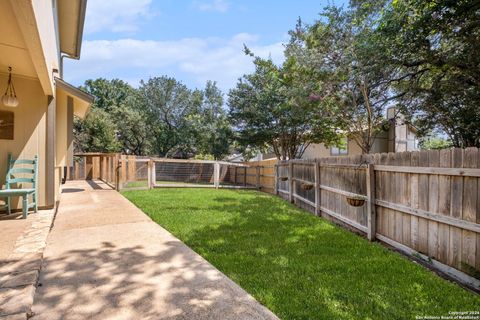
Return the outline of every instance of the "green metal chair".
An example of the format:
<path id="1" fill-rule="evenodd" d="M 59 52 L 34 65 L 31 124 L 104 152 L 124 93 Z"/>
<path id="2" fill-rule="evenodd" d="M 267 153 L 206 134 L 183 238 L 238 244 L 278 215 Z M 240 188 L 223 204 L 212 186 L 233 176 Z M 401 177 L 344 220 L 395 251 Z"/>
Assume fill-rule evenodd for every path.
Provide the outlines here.
<path id="1" fill-rule="evenodd" d="M 7 214 L 11 215 L 11 197 L 22 197 L 22 205 L 23 216 L 26 220 L 29 209 L 33 208 L 36 213 L 38 210 L 38 187 L 37 183 L 38 177 L 38 156 L 35 156 L 33 160 L 21 159 L 13 159 L 12 155 L 9 153 L 7 163 L 7 172 L 5 185 L 5 189 L 0 190 L 0 198 L 6 198 L 6 204 L 2 207 L 7 209 Z M 14 188 L 13 185 L 22 183 L 22 188 Z M 23 184 L 31 184 L 31 188 L 23 188 Z M 32 202 L 29 204 L 29 196 L 32 195 Z M 21 175 L 21 178 L 16 176 Z M 22 165 L 21 168 L 17 166 Z"/>

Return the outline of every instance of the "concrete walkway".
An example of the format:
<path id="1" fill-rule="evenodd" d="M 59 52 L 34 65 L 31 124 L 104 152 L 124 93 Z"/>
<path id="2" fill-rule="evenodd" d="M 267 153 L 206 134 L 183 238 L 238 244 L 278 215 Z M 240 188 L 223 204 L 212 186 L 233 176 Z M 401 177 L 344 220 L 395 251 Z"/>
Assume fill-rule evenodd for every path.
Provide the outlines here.
<path id="1" fill-rule="evenodd" d="M 277 319 L 274 315 L 210 264 L 165 230 L 156 224 L 126 199 L 100 182 L 75 181 L 66 184 L 53 229 L 49 236 L 33 308 L 34 319 Z"/>

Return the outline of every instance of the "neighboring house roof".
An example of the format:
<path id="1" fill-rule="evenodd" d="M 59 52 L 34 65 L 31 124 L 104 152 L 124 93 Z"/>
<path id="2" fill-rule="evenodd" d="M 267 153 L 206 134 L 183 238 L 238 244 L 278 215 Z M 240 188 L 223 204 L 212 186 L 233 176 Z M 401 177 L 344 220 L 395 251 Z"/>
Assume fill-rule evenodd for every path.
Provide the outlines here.
<path id="1" fill-rule="evenodd" d="M 94 101 L 94 97 L 91 95 L 81 90 L 59 78 L 56 77 L 55 80 L 57 90 L 63 92 L 74 99 L 74 114 L 81 118 L 85 117 Z"/>
<path id="2" fill-rule="evenodd" d="M 60 39 L 60 51 L 66 54 L 72 58 L 79 59 L 80 57 L 81 48 L 83 33 L 87 0 L 58 0 L 58 20 Z"/>

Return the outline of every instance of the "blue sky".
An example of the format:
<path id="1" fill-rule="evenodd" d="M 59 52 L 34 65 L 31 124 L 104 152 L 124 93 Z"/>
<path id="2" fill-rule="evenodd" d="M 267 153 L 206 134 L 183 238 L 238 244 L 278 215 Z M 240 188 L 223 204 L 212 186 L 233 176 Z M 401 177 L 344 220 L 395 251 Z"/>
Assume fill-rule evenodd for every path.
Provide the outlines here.
<path id="1" fill-rule="evenodd" d="M 219 87 L 226 93 L 229 88 L 233 87 L 240 76 L 253 70 L 251 58 L 245 56 L 242 51 L 244 42 L 259 56 L 270 57 L 279 64 L 284 56 L 282 43 L 288 40 L 287 31 L 294 27 L 298 16 L 308 23 L 314 21 L 323 7 L 330 3 L 343 4 L 340 0 L 334 2 L 330 0 L 315 1 L 305 0 L 293 1 L 269 0 L 88 0 L 81 61 L 65 59 L 65 79 L 76 85 L 81 85 L 86 79 L 101 77 L 110 79 L 118 77 L 137 87 L 140 79 L 163 75 L 171 76 L 191 87 L 202 88 L 207 80 L 217 81 Z"/>

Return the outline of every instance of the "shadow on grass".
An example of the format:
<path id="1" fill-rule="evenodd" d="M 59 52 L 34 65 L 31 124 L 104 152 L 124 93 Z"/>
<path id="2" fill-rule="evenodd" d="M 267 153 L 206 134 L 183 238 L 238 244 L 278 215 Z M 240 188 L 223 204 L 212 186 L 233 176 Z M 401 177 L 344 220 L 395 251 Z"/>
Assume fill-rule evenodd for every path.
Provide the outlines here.
<path id="1" fill-rule="evenodd" d="M 252 191 L 212 190 L 193 191 L 173 190 L 158 190 L 140 195 L 126 194 L 129 198 L 155 220 L 199 253 L 283 319 L 407 319 L 423 315 L 448 315 L 449 311 L 461 311 L 476 310 L 480 302 L 479 297 L 459 287 L 440 278 L 429 271 L 380 246 L 296 208 L 281 199 Z"/>

